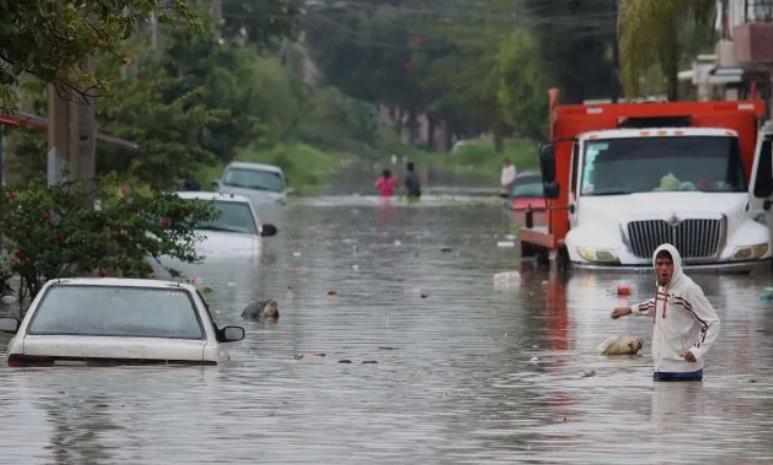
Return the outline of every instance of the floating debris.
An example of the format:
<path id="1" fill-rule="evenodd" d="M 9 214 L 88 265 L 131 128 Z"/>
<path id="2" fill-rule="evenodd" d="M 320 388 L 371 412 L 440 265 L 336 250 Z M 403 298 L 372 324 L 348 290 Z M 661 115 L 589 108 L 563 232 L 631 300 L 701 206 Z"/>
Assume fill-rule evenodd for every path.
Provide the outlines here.
<path id="1" fill-rule="evenodd" d="M 364 364 L 377 364 L 378 362 L 374 360 L 365 360 L 360 363 Z"/>
<path id="2" fill-rule="evenodd" d="M 424 299 L 428 298 L 428 295 L 423 293 L 419 295 L 422 297 L 420 298 Z"/>
<path id="3" fill-rule="evenodd" d="M 510 271 L 508 272 L 504 272 L 496 273 L 493 277 L 493 282 L 495 287 L 508 287 L 519 286 L 521 282 L 521 274 L 517 271 Z"/>
<path id="4" fill-rule="evenodd" d="M 339 360 L 338 363 L 343 364 L 350 364 L 353 362 L 349 359 L 341 359 L 343 360 Z"/>
<path id="5" fill-rule="evenodd" d="M 296 251 L 291 254 L 295 257 L 301 257 L 302 255 L 303 254 L 299 251 Z"/>
<path id="6" fill-rule="evenodd" d="M 397 350 L 397 348 L 396 347 L 388 346 L 379 346 L 378 349 L 381 350 Z"/>
<path id="7" fill-rule="evenodd" d="M 515 243 L 511 241 L 498 241 L 497 243 L 497 247 L 502 248 L 513 248 L 515 247 Z"/>
<path id="8" fill-rule="evenodd" d="M 451 252 L 454 250 L 450 247 L 442 247 L 441 250 L 441 252 Z"/>
<path id="9" fill-rule="evenodd" d="M 617 287 L 617 292 L 618 296 L 629 296 L 631 293 L 631 286 L 628 284 L 619 284 Z"/>
<path id="10" fill-rule="evenodd" d="M 399 240 L 395 240 L 394 242 L 394 246 L 401 246 L 402 244 L 403 243 Z"/>
<path id="11" fill-rule="evenodd" d="M 338 294 L 339 293 L 335 290 L 329 290 L 327 293 L 328 296 L 337 296 Z"/>
<path id="12" fill-rule="evenodd" d="M 354 271 L 358 271 L 359 269 L 359 265 L 355 264 L 351 266 Z"/>
<path id="13" fill-rule="evenodd" d="M 212 287 L 206 286 L 202 289 L 202 293 L 207 294 L 214 292 L 214 290 Z"/>
<path id="14" fill-rule="evenodd" d="M 635 355 L 643 346 L 643 338 L 632 335 L 624 335 L 616 337 L 614 336 L 609 337 L 597 346 L 596 351 L 599 355 Z"/>
<path id="15" fill-rule="evenodd" d="M 313 357 L 314 356 L 321 357 L 326 357 L 327 354 L 324 352 L 314 351 L 316 352 L 312 352 Z"/>
<path id="16" fill-rule="evenodd" d="M 531 363 L 537 363 L 539 360 L 537 356 L 534 356 L 530 358 L 528 362 Z"/>
<path id="17" fill-rule="evenodd" d="M 595 369 L 590 369 L 592 370 L 587 370 L 582 373 L 582 377 L 584 378 L 593 377 L 597 374 Z"/>
<path id="18" fill-rule="evenodd" d="M 292 357 L 296 360 L 300 360 L 304 358 L 304 355 L 302 354 L 296 354 Z"/>

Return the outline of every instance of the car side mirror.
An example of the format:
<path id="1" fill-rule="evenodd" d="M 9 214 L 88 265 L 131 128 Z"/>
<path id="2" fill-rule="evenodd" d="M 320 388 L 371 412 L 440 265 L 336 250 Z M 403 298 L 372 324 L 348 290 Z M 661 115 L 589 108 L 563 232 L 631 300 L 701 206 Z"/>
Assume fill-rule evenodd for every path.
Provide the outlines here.
<path id="1" fill-rule="evenodd" d="M 277 234 L 278 230 L 274 225 L 266 223 L 261 226 L 261 237 L 269 237 L 273 236 Z"/>
<path id="2" fill-rule="evenodd" d="M 245 335 L 245 331 L 242 327 L 236 326 L 226 326 L 220 330 L 220 342 L 234 342 L 239 341 L 244 339 Z"/>
<path id="3" fill-rule="evenodd" d="M 16 334 L 18 330 L 20 325 L 20 321 L 18 319 L 9 317 L 0 318 L 0 331 L 13 334 Z"/>

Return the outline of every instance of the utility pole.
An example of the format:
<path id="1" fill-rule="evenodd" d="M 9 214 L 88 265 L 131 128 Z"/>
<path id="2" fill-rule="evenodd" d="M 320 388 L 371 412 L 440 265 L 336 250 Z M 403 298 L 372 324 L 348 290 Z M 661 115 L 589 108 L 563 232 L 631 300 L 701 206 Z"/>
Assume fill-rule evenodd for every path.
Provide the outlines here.
<path id="1" fill-rule="evenodd" d="M 619 47 L 618 43 L 619 39 L 619 0 L 611 0 L 614 16 L 613 14 L 614 21 L 613 23 L 614 29 L 612 49 L 612 58 L 611 89 L 611 99 L 612 103 L 617 103 L 619 95 Z"/>
<path id="2" fill-rule="evenodd" d="M 74 94 L 65 96 L 60 94 L 54 86 L 48 85 L 48 137 L 47 178 L 48 186 L 70 180 L 93 180 L 95 173 L 95 141 L 96 131 L 94 106 L 83 96 Z M 82 68 L 85 73 L 92 72 L 94 67 L 94 58 L 88 58 Z"/>

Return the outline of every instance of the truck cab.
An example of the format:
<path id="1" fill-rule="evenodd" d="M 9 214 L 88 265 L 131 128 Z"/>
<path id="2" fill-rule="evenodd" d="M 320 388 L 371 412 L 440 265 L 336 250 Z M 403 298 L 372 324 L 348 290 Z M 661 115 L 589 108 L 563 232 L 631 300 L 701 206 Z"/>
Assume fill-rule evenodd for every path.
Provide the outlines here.
<path id="1" fill-rule="evenodd" d="M 721 128 L 659 128 L 601 130 L 580 134 L 574 143 L 569 198 L 569 230 L 564 241 L 571 262 L 580 266 L 651 266 L 652 253 L 661 244 L 667 242 L 676 246 L 687 265 L 712 265 L 739 266 L 771 257 L 770 235 L 764 212 L 750 209 L 749 186 L 744 172 L 737 131 Z"/>
<path id="2" fill-rule="evenodd" d="M 520 239 L 524 253 L 543 253 L 551 259 L 565 257 L 575 266 L 593 268 L 650 268 L 652 252 L 662 243 L 671 243 L 680 251 L 686 267 L 697 268 L 746 270 L 770 261 L 773 250 L 771 199 L 773 195 L 772 128 L 759 129 L 765 106 L 762 101 L 632 103 L 588 105 L 559 105 L 551 98 L 550 127 L 551 142 L 541 147 L 540 158 L 546 202 L 546 226 L 522 230 Z"/>

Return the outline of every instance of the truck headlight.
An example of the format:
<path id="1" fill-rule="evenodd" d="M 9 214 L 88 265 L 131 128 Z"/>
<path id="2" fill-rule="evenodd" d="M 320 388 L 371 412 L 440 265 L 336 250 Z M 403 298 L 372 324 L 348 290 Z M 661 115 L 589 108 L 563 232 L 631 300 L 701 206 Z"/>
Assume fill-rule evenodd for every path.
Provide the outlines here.
<path id="1" fill-rule="evenodd" d="M 609 249 L 601 249 L 582 247 L 578 247 L 577 250 L 578 254 L 584 259 L 590 262 L 605 263 L 619 263 L 619 259 L 615 253 L 615 252 Z"/>
<path id="2" fill-rule="evenodd" d="M 758 259 L 763 256 L 767 252 L 768 248 L 768 243 L 762 243 L 749 246 L 737 247 L 732 257 L 733 260 L 751 260 Z"/>

